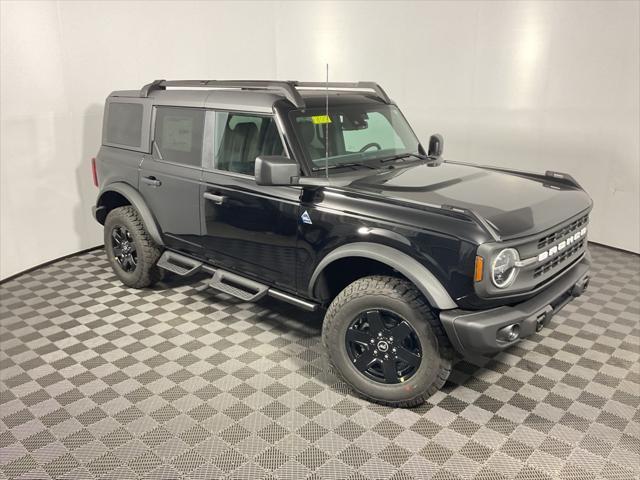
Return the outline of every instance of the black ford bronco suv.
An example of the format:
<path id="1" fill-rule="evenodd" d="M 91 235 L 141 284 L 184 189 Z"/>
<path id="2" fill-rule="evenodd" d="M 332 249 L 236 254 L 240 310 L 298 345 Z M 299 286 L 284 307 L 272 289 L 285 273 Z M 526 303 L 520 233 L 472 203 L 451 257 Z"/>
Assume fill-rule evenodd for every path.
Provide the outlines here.
<path id="1" fill-rule="evenodd" d="M 160 280 L 165 270 L 184 277 L 202 270 L 212 275 L 210 286 L 249 303 L 268 295 L 308 310 L 325 310 L 322 338 L 334 367 L 357 392 L 371 400 L 393 406 L 417 406 L 447 381 L 455 351 L 463 355 L 501 351 L 548 325 L 553 315 L 588 286 L 587 227 L 592 200 L 570 175 L 554 172 L 540 174 L 442 160 L 442 137 L 434 134 L 425 148 L 389 96 L 376 83 L 312 83 L 273 81 L 156 81 L 137 90 L 113 92 L 106 100 L 102 145 L 93 165 L 94 182 L 101 187 L 93 215 L 104 227 L 105 249 L 116 274 L 125 285 L 142 289 Z"/>

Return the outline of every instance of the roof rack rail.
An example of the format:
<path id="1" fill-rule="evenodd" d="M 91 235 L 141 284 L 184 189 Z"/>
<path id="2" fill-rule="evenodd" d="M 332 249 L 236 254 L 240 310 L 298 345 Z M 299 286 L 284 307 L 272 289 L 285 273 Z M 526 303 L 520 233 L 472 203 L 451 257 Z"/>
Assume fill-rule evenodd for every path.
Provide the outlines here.
<path id="1" fill-rule="evenodd" d="M 374 82 L 312 82 L 245 80 L 180 80 L 176 81 L 156 80 L 144 86 L 140 91 L 140 97 L 146 98 L 155 90 L 164 90 L 168 87 L 239 89 L 246 90 L 266 90 L 280 93 L 298 108 L 304 108 L 306 103 L 296 88 L 325 89 L 369 90 L 386 103 L 392 102 L 380 85 Z"/>
<path id="2" fill-rule="evenodd" d="M 372 90 L 381 100 L 390 105 L 391 100 L 381 86 L 375 82 L 366 81 L 356 82 L 302 82 L 294 81 L 290 82 L 297 87 L 304 88 L 309 88 L 321 90 L 326 88 L 335 89 L 343 89 Z"/>
<path id="3" fill-rule="evenodd" d="M 298 108 L 305 108 L 305 103 L 301 95 L 295 88 L 293 82 L 279 81 L 239 80 L 180 80 L 176 81 L 157 80 L 144 86 L 140 92 L 140 96 L 144 98 L 149 96 L 150 93 L 156 90 L 164 90 L 168 87 L 207 88 L 233 89 L 250 90 L 266 90 L 280 93 Z"/>

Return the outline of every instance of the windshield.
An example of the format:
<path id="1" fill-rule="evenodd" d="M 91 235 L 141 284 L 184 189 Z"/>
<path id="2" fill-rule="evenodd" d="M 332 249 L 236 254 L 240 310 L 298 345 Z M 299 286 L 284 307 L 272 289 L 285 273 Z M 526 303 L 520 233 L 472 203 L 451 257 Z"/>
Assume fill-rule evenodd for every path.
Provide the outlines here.
<path id="1" fill-rule="evenodd" d="M 324 168 L 326 162 L 330 168 L 362 163 L 374 162 L 399 155 L 408 154 L 418 154 L 419 141 L 413 133 L 409 125 L 397 107 L 390 105 L 381 105 L 362 104 L 329 107 L 328 114 L 324 108 L 291 111 L 290 116 L 299 140 L 314 169 Z"/>

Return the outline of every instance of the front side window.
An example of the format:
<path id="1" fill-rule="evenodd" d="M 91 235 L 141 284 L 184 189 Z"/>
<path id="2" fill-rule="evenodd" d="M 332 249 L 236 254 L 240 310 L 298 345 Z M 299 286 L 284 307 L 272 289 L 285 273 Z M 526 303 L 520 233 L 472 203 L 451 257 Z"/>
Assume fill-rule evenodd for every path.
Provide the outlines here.
<path id="1" fill-rule="evenodd" d="M 205 110 L 190 108 L 168 107 L 158 107 L 156 113 L 154 140 L 157 154 L 165 161 L 196 167 L 201 167 Z"/>
<path id="2" fill-rule="evenodd" d="M 249 175 L 254 175 L 255 158 L 260 155 L 282 155 L 284 150 L 274 117 L 245 114 L 238 114 L 230 112 L 216 112 L 215 129 L 215 144 L 214 153 L 215 169 Z"/>
<path id="3" fill-rule="evenodd" d="M 332 167 L 359 162 L 375 161 L 401 154 L 419 154 L 419 142 L 397 107 L 390 105 L 377 105 L 363 104 L 329 107 L 328 112 L 323 108 L 291 111 L 290 117 L 298 138 L 308 159 L 312 162 L 314 169 L 324 168 L 325 163 Z"/>

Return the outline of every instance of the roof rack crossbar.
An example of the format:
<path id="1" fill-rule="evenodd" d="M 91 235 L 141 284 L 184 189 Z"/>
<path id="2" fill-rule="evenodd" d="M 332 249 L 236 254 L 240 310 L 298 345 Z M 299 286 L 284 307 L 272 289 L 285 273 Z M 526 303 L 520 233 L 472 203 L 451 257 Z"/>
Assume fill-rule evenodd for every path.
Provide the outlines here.
<path id="1" fill-rule="evenodd" d="M 298 108 L 305 108 L 305 103 L 301 95 L 295 88 L 293 82 L 279 81 L 237 80 L 180 80 L 176 81 L 156 80 L 155 81 L 143 87 L 140 92 L 140 97 L 148 97 L 150 93 L 156 90 L 163 90 L 168 87 L 207 88 L 254 90 L 266 90 L 280 93 Z"/>
<path id="2" fill-rule="evenodd" d="M 371 90 L 382 100 L 389 105 L 392 102 L 382 87 L 375 82 L 366 81 L 356 82 L 299 82 L 295 81 L 291 83 L 297 87 L 319 89 L 329 88 L 334 89 L 348 89 Z"/>

